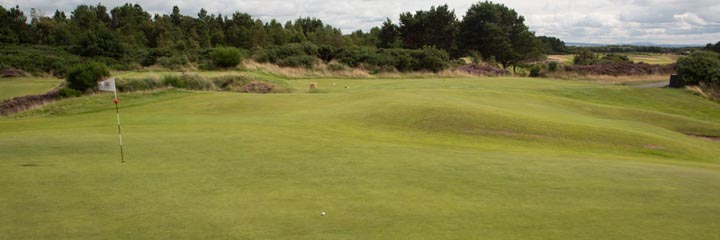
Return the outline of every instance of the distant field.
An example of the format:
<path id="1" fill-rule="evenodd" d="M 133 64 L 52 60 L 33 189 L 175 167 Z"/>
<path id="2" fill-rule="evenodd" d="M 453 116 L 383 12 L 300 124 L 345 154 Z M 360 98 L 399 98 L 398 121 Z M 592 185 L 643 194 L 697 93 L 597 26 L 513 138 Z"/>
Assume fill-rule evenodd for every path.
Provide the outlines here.
<path id="1" fill-rule="evenodd" d="M 548 55 L 547 58 L 550 61 L 555 61 L 560 63 L 571 64 L 573 63 L 574 55 Z"/>
<path id="2" fill-rule="evenodd" d="M 19 78 L 0 78 L 0 100 L 5 99 L 21 96 L 33 94 L 39 94 L 44 93 L 61 83 L 63 79 L 49 78 L 21 77 Z"/>
<path id="3" fill-rule="evenodd" d="M 127 164 L 120 163 L 111 93 L 65 100 L 13 117 L 0 118 L 0 239 L 536 239 L 716 239 L 720 232 L 720 143 L 687 135 L 720 136 L 720 105 L 682 90 L 655 88 L 644 89 L 582 81 L 517 78 L 371 79 L 367 80 L 327 79 L 283 80 L 298 90 L 294 93 L 266 95 L 172 90 L 120 94 L 120 100 Z M 309 83 L 316 82 L 321 93 L 307 93 Z M 146 77 L 152 73 L 127 73 L 121 76 Z"/>
<path id="4" fill-rule="evenodd" d="M 627 55 L 635 62 L 644 62 L 650 64 L 671 64 L 677 62 L 677 61 L 680 57 L 680 55 L 670 54 L 633 54 L 631 55 Z"/>
<path id="5" fill-rule="evenodd" d="M 677 62 L 681 55 L 669 54 L 627 54 L 628 57 L 635 62 L 644 62 L 650 64 L 671 64 Z M 573 64 L 574 55 L 548 55 L 548 60 L 568 64 Z"/>

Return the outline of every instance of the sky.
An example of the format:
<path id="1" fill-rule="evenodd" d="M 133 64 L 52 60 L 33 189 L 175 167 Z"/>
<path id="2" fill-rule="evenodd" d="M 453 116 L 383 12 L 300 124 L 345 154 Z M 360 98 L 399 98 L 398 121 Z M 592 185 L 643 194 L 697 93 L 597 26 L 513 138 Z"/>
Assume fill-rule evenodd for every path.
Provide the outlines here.
<path id="1" fill-rule="evenodd" d="M 526 24 L 538 35 L 555 36 L 567 42 L 600 43 L 607 44 L 649 42 L 660 44 L 688 44 L 701 45 L 720 41 L 720 0 L 581 0 L 495 0 L 515 10 L 526 18 Z M 455 11 L 458 18 L 462 18 L 469 7 L 478 1 L 450 0 L 443 1 L 427 0 L 401 1 L 397 0 L 297 0 L 293 1 L 271 0 L 170 0 L 166 1 L 144 0 L 136 0 L 129 3 L 138 3 L 149 13 L 170 13 L 174 5 L 178 6 L 183 14 L 196 16 L 200 9 L 204 8 L 210 13 L 229 15 L 236 11 L 245 12 L 265 21 L 274 18 L 283 22 L 301 17 L 315 17 L 342 30 L 346 34 L 359 29 L 366 31 L 375 26 L 380 26 L 385 19 L 389 18 L 396 23 L 400 13 L 427 10 L 432 6 L 446 4 Z M 101 3 L 111 9 L 126 2 L 105 0 L 0 0 L 0 4 L 7 8 L 18 5 L 28 16 L 31 8 L 38 9 L 41 14 L 50 15 L 57 9 L 69 13 L 79 4 L 94 4 Z"/>

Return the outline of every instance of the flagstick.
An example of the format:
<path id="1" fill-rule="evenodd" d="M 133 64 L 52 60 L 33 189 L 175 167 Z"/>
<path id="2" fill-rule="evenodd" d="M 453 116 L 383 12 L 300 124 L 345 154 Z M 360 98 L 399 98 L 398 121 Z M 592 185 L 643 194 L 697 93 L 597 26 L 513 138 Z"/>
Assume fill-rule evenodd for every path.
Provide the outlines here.
<path id="1" fill-rule="evenodd" d="M 117 124 L 118 128 L 119 141 L 120 145 L 121 161 L 123 163 L 125 163 L 124 159 L 123 146 L 121 130 L 120 122 L 119 111 L 118 105 L 119 101 L 117 97 L 117 89 L 113 85 L 115 98 L 114 101 L 116 109 Z"/>

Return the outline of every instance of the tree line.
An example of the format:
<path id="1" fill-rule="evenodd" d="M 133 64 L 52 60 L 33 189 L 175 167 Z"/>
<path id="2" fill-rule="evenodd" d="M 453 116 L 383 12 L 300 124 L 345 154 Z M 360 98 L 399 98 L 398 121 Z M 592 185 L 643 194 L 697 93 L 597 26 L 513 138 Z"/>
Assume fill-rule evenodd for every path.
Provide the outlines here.
<path id="1" fill-rule="evenodd" d="M 150 14 L 138 4 L 126 4 L 109 9 L 102 5 L 79 5 L 68 14 L 56 10 L 52 16 L 45 16 L 33 9 L 27 17 L 18 6 L 7 8 L 0 6 L 0 42 L 4 45 L 38 45 L 55 47 L 74 55 L 102 59 L 107 62 L 124 63 L 136 63 L 145 66 L 156 64 L 186 64 L 210 53 L 206 50 L 219 47 L 231 47 L 243 49 L 254 56 L 268 56 L 268 52 L 314 45 L 311 57 L 330 62 L 332 57 L 348 55 L 354 52 L 371 54 L 366 59 L 371 59 L 382 53 L 386 56 L 429 56 L 452 59 L 473 55 L 505 67 L 516 66 L 522 62 L 539 59 L 545 54 L 567 53 L 567 49 L 561 40 L 551 37 L 538 37 L 526 26 L 524 17 L 502 4 L 486 1 L 473 4 L 461 20 L 447 5 L 434 6 L 427 10 L 402 13 L 397 24 L 388 19 L 381 25 L 366 32 L 359 30 L 343 36 L 341 30 L 325 23 L 320 19 L 308 17 L 282 23 L 274 19 L 264 22 L 246 13 L 236 12 L 230 15 L 210 14 L 203 8 L 194 16 L 183 15 L 176 5 L 170 14 Z M 399 60 L 393 59 L 391 65 L 397 68 Z M 386 50 L 382 49 L 402 49 L 409 50 Z"/>

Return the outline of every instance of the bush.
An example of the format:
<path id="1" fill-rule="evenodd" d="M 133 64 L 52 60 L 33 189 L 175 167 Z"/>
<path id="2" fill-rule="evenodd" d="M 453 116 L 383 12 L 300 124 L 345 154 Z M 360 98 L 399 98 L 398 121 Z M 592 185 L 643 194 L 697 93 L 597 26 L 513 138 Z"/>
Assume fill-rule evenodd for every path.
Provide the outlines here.
<path id="1" fill-rule="evenodd" d="M 340 50 L 336 57 L 338 61 L 347 65 L 351 67 L 358 67 L 362 63 L 366 63 L 372 54 L 376 54 L 371 48 L 367 47 L 354 46 L 350 46 Z"/>
<path id="2" fill-rule="evenodd" d="M 82 92 L 79 91 L 74 89 L 68 88 L 61 88 L 63 89 L 58 90 L 58 95 L 60 98 L 64 98 L 77 97 L 82 96 Z"/>
<path id="3" fill-rule="evenodd" d="M 720 83 L 720 54 L 714 52 L 704 51 L 696 51 L 689 55 L 678 60 L 677 65 L 677 72 L 681 75 L 684 82 L 688 85 L 697 85 L 701 83 Z"/>
<path id="4" fill-rule="evenodd" d="M 172 54 L 174 55 L 163 57 L 161 57 L 157 59 L 157 63 L 164 67 L 173 69 L 182 66 L 188 65 L 190 61 L 187 55 L 185 54 Z"/>
<path id="5" fill-rule="evenodd" d="M 317 57 L 308 55 L 298 55 L 296 56 L 290 56 L 285 58 L 278 62 L 278 65 L 285 67 L 304 67 L 310 69 L 314 68 L 315 65 L 319 59 Z"/>
<path id="6" fill-rule="evenodd" d="M 332 71 L 341 71 L 345 70 L 345 65 L 336 62 L 332 62 L 328 64 L 328 69 Z"/>
<path id="7" fill-rule="evenodd" d="M 302 44 L 298 43 L 292 43 L 280 46 L 277 46 L 266 49 L 259 52 L 255 55 L 254 59 L 259 62 L 268 62 L 277 64 L 289 57 L 298 56 L 319 56 L 319 47 L 313 43 L 307 42 Z"/>
<path id="8" fill-rule="evenodd" d="M 59 77 L 65 76 L 69 66 L 82 62 L 82 58 L 68 52 L 61 48 L 48 46 L 6 45 L 0 44 L 0 69 L 11 68 L 16 69 L 35 74 L 49 73 Z"/>
<path id="9" fill-rule="evenodd" d="M 475 64 L 480 64 L 482 61 L 482 57 L 480 53 L 478 51 L 474 50 L 470 50 L 469 55 L 470 58 L 472 63 Z"/>
<path id="10" fill-rule="evenodd" d="M 626 55 L 611 53 L 602 57 L 599 62 L 602 63 L 632 63 L 632 59 L 631 61 Z"/>
<path id="11" fill-rule="evenodd" d="M 393 65 L 398 71 L 405 72 L 414 70 L 418 64 L 418 60 L 412 56 L 413 50 L 399 49 L 382 49 L 383 52 L 386 53 L 391 60 Z"/>
<path id="12" fill-rule="evenodd" d="M 442 70 L 446 69 L 449 64 L 449 57 L 448 53 L 443 50 L 433 47 L 428 47 L 426 46 L 416 55 L 416 59 L 418 59 L 418 65 L 416 66 L 416 70 L 429 70 L 434 72 L 438 72 Z"/>
<path id="13" fill-rule="evenodd" d="M 558 63 L 553 61 L 554 62 L 549 62 L 548 65 L 548 70 L 551 72 L 556 72 L 558 68 Z"/>
<path id="14" fill-rule="evenodd" d="M 529 77 L 539 77 L 540 75 L 541 68 L 539 66 L 535 65 L 533 65 L 530 69 Z"/>
<path id="15" fill-rule="evenodd" d="M 326 45 L 322 45 L 318 47 L 318 52 L 317 56 L 322 60 L 326 62 L 329 62 L 333 60 L 336 56 L 338 51 L 335 47 Z"/>
<path id="16" fill-rule="evenodd" d="M 579 65 L 589 65 L 593 64 L 598 60 L 598 56 L 590 50 L 585 48 L 583 48 L 579 50 L 578 51 L 574 57 L 574 61 L 573 59 L 574 64 Z"/>
<path id="17" fill-rule="evenodd" d="M 219 67 L 225 68 L 234 67 L 238 65 L 246 56 L 245 52 L 239 49 L 230 47 L 220 47 L 212 50 L 210 54 L 212 60 L 215 65 Z"/>
<path id="18" fill-rule="evenodd" d="M 111 76 L 110 75 L 109 71 L 105 65 L 98 63 L 93 62 L 87 63 L 77 64 L 71 67 L 68 72 L 67 79 L 70 88 L 81 91 L 86 91 L 95 88 L 98 81 L 105 77 Z"/>

